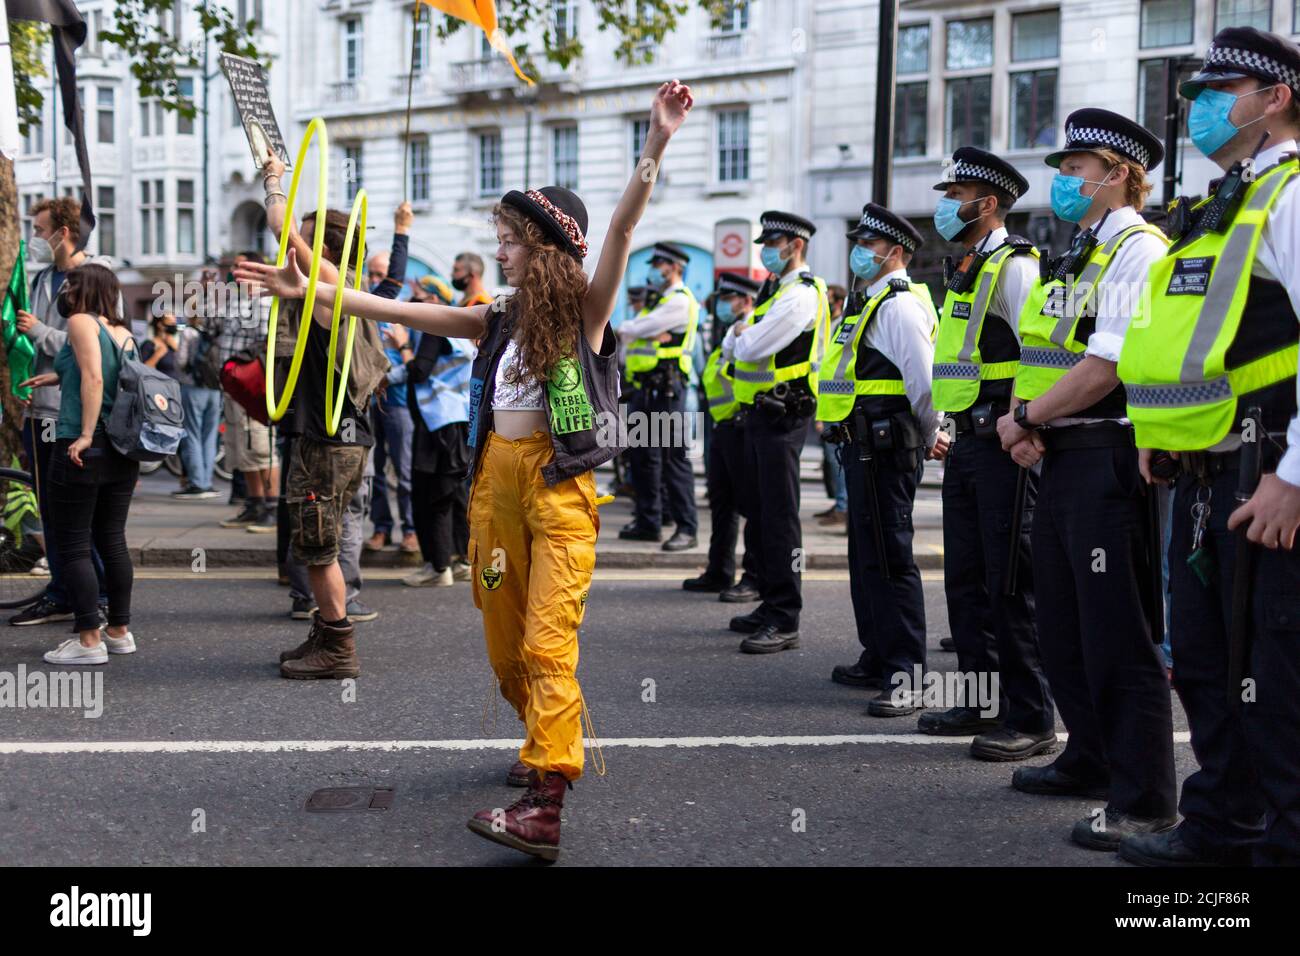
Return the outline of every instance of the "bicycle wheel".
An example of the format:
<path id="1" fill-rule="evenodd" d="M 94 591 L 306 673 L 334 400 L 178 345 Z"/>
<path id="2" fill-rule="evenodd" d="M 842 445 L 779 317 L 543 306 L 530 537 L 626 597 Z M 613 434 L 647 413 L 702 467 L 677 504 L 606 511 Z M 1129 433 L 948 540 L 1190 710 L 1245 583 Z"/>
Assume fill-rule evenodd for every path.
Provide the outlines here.
<path id="1" fill-rule="evenodd" d="M 48 578 L 32 574 L 33 569 L 45 553 L 43 542 L 44 538 L 36 495 L 31 474 L 13 469 L 0 469 L 0 608 L 19 608 L 32 604 L 44 594 Z"/>
<path id="2" fill-rule="evenodd" d="M 183 474 L 183 466 L 180 459 L 179 454 L 172 454 L 165 457 L 162 463 L 171 474 L 180 478 Z"/>
<path id="3" fill-rule="evenodd" d="M 140 462 L 140 474 L 151 474 L 163 466 L 161 461 Z"/>

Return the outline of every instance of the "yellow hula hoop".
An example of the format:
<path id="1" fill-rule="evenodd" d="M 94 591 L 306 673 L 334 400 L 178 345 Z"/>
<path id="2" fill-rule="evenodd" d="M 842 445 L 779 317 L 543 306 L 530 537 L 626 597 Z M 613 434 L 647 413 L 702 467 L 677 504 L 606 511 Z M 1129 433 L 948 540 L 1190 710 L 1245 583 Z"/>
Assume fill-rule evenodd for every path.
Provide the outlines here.
<path id="1" fill-rule="evenodd" d="M 309 124 L 299 150 L 290 183 L 276 264 L 281 269 L 286 261 L 295 199 L 308 148 L 314 136 L 319 132 L 317 222 L 313 232 L 312 257 L 298 334 L 284 393 L 277 402 L 274 393 L 274 359 L 278 313 L 281 299 L 273 296 L 269 317 L 265 376 L 267 410 L 270 421 L 279 421 L 286 413 L 298 381 L 313 314 L 322 255 L 328 186 L 328 138 L 324 120 L 316 116 Z M 337 332 L 337 306 L 334 328 Z"/>
<path id="2" fill-rule="evenodd" d="M 358 317 L 349 313 L 346 342 L 337 397 L 334 392 L 334 364 L 344 298 L 344 277 L 341 273 L 334 297 L 326 376 L 325 402 L 327 434 L 333 437 L 338 429 L 343 408 Z M 354 238 L 359 228 L 360 234 L 355 257 L 353 289 L 361 290 L 365 256 L 365 236 L 368 206 L 366 189 L 359 189 L 352 205 L 340 261 L 345 271 Z M 357 409 L 358 414 L 364 414 L 364 409 Z"/>

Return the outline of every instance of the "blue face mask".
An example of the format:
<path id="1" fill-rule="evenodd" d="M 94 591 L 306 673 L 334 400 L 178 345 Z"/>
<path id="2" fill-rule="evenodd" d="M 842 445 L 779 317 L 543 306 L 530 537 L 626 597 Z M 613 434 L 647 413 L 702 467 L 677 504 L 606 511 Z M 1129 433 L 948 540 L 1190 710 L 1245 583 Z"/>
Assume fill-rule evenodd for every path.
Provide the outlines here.
<path id="1" fill-rule="evenodd" d="M 1188 115 L 1188 131 L 1193 143 L 1199 151 L 1208 157 L 1224 146 L 1242 129 L 1263 119 L 1262 115 L 1238 128 L 1229 120 L 1229 114 L 1238 99 L 1272 89 L 1271 85 L 1245 94 L 1236 95 L 1220 90 L 1203 87 L 1193 102 Z"/>
<path id="2" fill-rule="evenodd" d="M 850 267 L 854 274 L 865 281 L 870 281 L 879 273 L 882 263 L 869 248 L 862 246 L 855 246 L 851 252 Z"/>
<path id="3" fill-rule="evenodd" d="M 734 316 L 731 305 L 729 301 L 720 299 L 715 303 L 714 315 L 716 319 L 724 323 L 732 321 Z"/>
<path id="4" fill-rule="evenodd" d="M 656 290 L 661 290 L 667 286 L 667 278 L 659 271 L 655 269 L 651 269 L 647 276 L 647 285 Z"/>
<path id="5" fill-rule="evenodd" d="M 959 211 L 961 207 L 972 202 L 979 202 L 979 199 L 962 202 L 954 198 L 946 197 L 939 199 L 934 216 L 934 223 L 937 230 L 944 239 L 950 241 L 955 239 L 969 223 L 960 218 Z"/>
<path id="6" fill-rule="evenodd" d="M 785 267 L 786 261 L 782 256 L 780 248 L 771 246 L 764 246 L 761 252 L 761 260 L 765 269 L 776 275 L 780 275 Z"/>
<path id="7" fill-rule="evenodd" d="M 1112 168 L 1101 181 L 1090 181 L 1078 176 L 1070 176 L 1058 172 L 1053 179 L 1051 190 L 1051 203 L 1054 213 L 1061 219 L 1068 222 L 1079 222 L 1087 213 L 1094 197 L 1109 176 Z M 1082 190 L 1085 184 L 1095 184 L 1098 188 L 1088 195 L 1083 195 Z"/>

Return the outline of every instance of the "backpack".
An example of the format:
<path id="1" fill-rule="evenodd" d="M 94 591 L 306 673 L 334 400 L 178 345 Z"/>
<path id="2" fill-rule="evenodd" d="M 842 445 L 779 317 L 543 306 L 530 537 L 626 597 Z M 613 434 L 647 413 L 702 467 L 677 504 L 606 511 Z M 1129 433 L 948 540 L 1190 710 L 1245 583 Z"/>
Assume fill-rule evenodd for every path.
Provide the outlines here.
<path id="1" fill-rule="evenodd" d="M 181 388 L 179 381 L 139 361 L 134 346 L 129 354 L 122 346 L 117 346 L 120 366 L 116 399 L 105 427 L 110 442 L 121 455 L 138 462 L 159 461 L 177 452 L 184 433 Z"/>
<path id="2" fill-rule="evenodd" d="M 205 328 L 199 331 L 199 339 L 186 370 L 192 377 L 195 385 L 206 388 L 217 389 L 222 388 L 221 365 L 217 360 L 218 352 L 213 346 L 218 333 Z"/>
<path id="3" fill-rule="evenodd" d="M 240 350 L 223 364 L 220 375 L 221 388 L 256 421 L 264 425 L 270 424 L 266 404 L 265 367 L 261 358 L 246 350 Z"/>

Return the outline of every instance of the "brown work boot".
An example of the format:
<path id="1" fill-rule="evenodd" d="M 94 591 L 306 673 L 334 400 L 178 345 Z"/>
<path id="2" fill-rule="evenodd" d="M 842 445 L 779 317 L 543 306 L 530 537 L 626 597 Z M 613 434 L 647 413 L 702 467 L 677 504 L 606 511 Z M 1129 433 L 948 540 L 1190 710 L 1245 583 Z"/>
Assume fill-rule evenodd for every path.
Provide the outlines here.
<path id="1" fill-rule="evenodd" d="M 521 761 L 516 761 L 507 774 L 506 782 L 507 786 L 516 787 L 527 787 L 529 784 L 529 767 Z"/>
<path id="2" fill-rule="evenodd" d="M 558 858 L 560 847 L 561 814 L 565 789 L 571 786 L 561 773 L 547 772 L 543 779 L 535 769 L 529 769 L 528 790 L 512 805 L 503 811 L 499 808 L 479 811 L 467 824 L 471 831 L 490 840 L 551 862 Z"/>
<path id="3" fill-rule="evenodd" d="M 284 662 L 281 666 L 281 677 L 295 679 L 336 679 L 359 677 L 359 660 L 355 649 L 354 628 L 350 621 L 343 626 L 332 626 L 320 618 L 319 623 L 320 635 L 315 646 L 309 648 L 301 658 Z"/>
<path id="4" fill-rule="evenodd" d="M 323 623 L 318 610 L 314 610 L 311 616 L 312 624 L 307 638 L 293 649 L 281 652 L 279 656 L 279 662 L 283 664 L 288 661 L 301 659 L 319 642 Z"/>
<path id="5" fill-rule="evenodd" d="M 377 531 L 365 541 L 363 546 L 366 551 L 373 552 L 382 551 L 391 541 L 391 537 L 387 532 Z"/>

